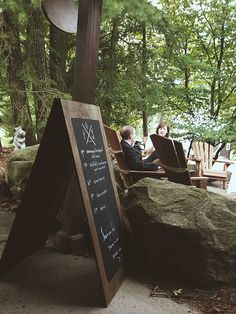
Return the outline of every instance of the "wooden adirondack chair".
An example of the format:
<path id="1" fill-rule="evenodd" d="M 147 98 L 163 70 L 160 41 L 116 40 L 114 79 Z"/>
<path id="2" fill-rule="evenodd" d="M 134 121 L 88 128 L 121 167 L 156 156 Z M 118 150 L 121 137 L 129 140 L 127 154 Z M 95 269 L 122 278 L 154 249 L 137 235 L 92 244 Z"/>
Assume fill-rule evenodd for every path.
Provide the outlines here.
<path id="1" fill-rule="evenodd" d="M 191 185 L 195 185 L 198 187 L 206 189 L 206 184 L 207 178 L 201 177 L 190 177 L 189 171 L 187 167 L 187 164 L 183 149 L 182 143 L 178 141 L 169 139 L 164 137 L 162 137 L 156 134 L 153 134 L 150 136 L 157 153 L 160 161 L 159 165 L 164 168 L 167 174 L 168 180 L 173 182 L 191 186 Z"/>
<path id="2" fill-rule="evenodd" d="M 113 155 L 115 158 L 117 162 L 117 169 L 119 172 L 126 188 L 130 188 L 129 187 L 140 179 L 144 177 L 151 177 L 160 179 L 162 177 L 166 177 L 165 171 L 161 170 L 153 171 L 144 171 L 132 170 L 128 169 L 128 168 L 122 148 L 120 143 L 120 139 L 116 131 L 109 127 L 105 125 L 104 126 L 106 137 L 110 151 L 111 155 Z"/>
<path id="3" fill-rule="evenodd" d="M 206 176 L 208 177 L 210 181 L 222 181 L 223 183 L 223 189 L 227 188 L 226 187 L 227 179 L 227 168 L 234 163 L 228 160 L 224 161 L 220 160 L 214 160 L 213 157 L 213 146 L 207 143 L 199 142 L 194 142 L 192 146 L 193 151 L 194 155 L 194 159 L 197 164 L 197 171 L 198 175 L 202 176 Z M 212 169 L 212 167 L 215 162 L 224 164 L 223 169 L 224 170 L 216 170 Z"/>

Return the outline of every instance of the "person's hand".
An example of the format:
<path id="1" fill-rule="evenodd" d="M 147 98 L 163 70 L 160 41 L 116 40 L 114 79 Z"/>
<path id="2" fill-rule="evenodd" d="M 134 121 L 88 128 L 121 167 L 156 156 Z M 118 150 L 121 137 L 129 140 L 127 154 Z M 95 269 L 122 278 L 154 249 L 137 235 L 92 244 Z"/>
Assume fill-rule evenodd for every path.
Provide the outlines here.
<path id="1" fill-rule="evenodd" d="M 154 161 L 153 159 L 153 163 L 157 164 L 158 165 L 160 161 L 159 159 L 155 159 Z"/>

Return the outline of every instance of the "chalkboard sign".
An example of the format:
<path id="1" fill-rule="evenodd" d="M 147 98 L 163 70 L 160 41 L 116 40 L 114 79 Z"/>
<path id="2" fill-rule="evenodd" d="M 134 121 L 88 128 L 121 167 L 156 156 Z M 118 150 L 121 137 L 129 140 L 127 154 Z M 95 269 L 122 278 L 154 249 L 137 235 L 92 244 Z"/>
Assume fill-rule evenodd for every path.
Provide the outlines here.
<path id="1" fill-rule="evenodd" d="M 120 218 L 111 178 L 109 167 L 102 136 L 99 121 L 90 119 L 72 118 L 72 123 L 82 166 L 83 172 L 89 197 L 90 204 L 95 224 L 104 265 L 108 280 L 109 282 L 122 264 L 123 259 L 122 254 L 121 233 L 122 235 L 121 228 Z"/>
<path id="2" fill-rule="evenodd" d="M 122 243 L 122 224 L 119 199 L 110 158 L 108 150 L 104 128 L 99 107 L 97 106 L 63 100 L 61 102 L 75 163 L 76 170 L 92 239 L 94 247 L 96 259 L 101 280 L 106 304 L 108 304 L 122 282 L 124 277 L 124 269 Z"/>
<path id="3" fill-rule="evenodd" d="M 25 193 L 15 219 L 0 261 L 0 273 L 3 273 L 25 257 L 36 251 L 44 245 L 49 233 L 50 227 L 60 207 L 67 186 L 74 171 L 76 172 L 85 210 L 95 253 L 96 260 L 104 294 L 105 304 L 109 303 L 124 279 L 124 271 L 122 241 L 122 224 L 119 199 L 107 146 L 106 139 L 99 107 L 71 101 L 55 99 L 48 121 L 30 177 Z"/>

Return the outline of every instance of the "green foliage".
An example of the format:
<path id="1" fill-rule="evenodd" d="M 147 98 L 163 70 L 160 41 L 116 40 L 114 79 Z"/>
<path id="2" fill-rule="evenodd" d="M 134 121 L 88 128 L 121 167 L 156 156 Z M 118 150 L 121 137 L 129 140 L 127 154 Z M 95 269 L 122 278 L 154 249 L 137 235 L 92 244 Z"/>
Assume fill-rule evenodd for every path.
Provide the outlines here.
<path id="1" fill-rule="evenodd" d="M 161 102 L 160 84 L 155 79 L 152 69 L 152 61 L 155 50 L 151 42 L 155 36 L 152 31 L 154 18 L 159 17 L 159 12 L 146 1 L 106 1 L 104 5 L 104 16 L 112 16 L 112 18 L 104 18 L 101 31 L 101 49 L 98 73 L 97 102 L 101 107 L 103 115 L 107 124 L 117 124 L 117 126 L 128 123 L 137 124 L 142 115 L 143 110 L 147 111 L 148 115 L 154 113 L 157 107 Z M 114 42 L 114 23 L 118 34 L 118 39 Z M 144 49 L 143 29 L 145 28 L 146 35 Z"/>
<path id="2" fill-rule="evenodd" d="M 157 9 L 151 5 L 149 1 L 145 0 L 138 0 L 140 1 L 132 0 L 103 0 L 103 20 L 109 19 L 112 18 L 126 14 L 133 18 L 135 20 L 141 22 L 148 22 L 150 23 L 156 19 L 156 14 Z"/>
<path id="3" fill-rule="evenodd" d="M 144 110 L 148 117 L 156 115 L 169 121 L 173 128 L 178 129 L 175 135 L 183 138 L 204 140 L 214 144 L 230 142 L 236 143 L 236 125 L 235 121 L 236 111 L 236 53 L 236 43 L 235 39 L 236 27 L 236 13 L 233 0 L 159 0 L 157 9 L 149 0 L 103 0 L 99 58 L 97 74 L 96 102 L 101 108 L 104 122 L 118 128 L 122 125 L 127 124 L 140 125 L 141 118 Z M 63 95 L 57 89 L 49 76 L 42 78 L 36 76 L 33 57 L 27 54 L 27 27 L 29 19 L 29 9 L 40 7 L 40 0 L 23 0 L 17 1 L 7 0 L 0 2 L 1 10 L 11 10 L 17 17 L 15 21 L 20 28 L 21 51 L 23 60 L 23 67 L 20 76 L 25 82 L 27 96 L 33 124 L 36 130 L 35 104 L 37 99 L 43 103 L 42 111 L 45 116 L 44 123 L 55 94 L 68 98 L 71 92 L 75 53 L 75 35 L 67 37 L 67 55 L 65 71 L 68 88 Z M 1 71 L 0 76 L 1 89 L 0 94 L 0 110 L 3 115 L 2 123 L 8 130 L 12 117 L 7 79 L 7 59 L 10 49 L 5 32 L 0 33 L 0 45 L 1 49 L 0 60 Z M 49 73 L 50 46 L 48 22 L 44 18 L 43 27 L 46 50 L 46 72 Z M 40 89 L 32 88 L 35 83 Z M 2 15 L 0 13 L 0 27 Z"/>
<path id="4" fill-rule="evenodd" d="M 176 124 L 182 136 L 190 139 L 194 138 L 204 140 L 215 144 L 219 142 L 235 142 L 236 138 L 234 134 L 236 130 L 232 118 L 235 113 L 235 78 L 235 56 L 233 51 L 235 51 L 235 22 L 236 16 L 233 7 L 233 1 L 221 1 L 215 0 L 203 1 L 162 1 L 163 13 L 164 18 L 167 22 L 167 30 L 163 31 L 165 38 L 165 42 L 163 46 L 163 58 L 166 59 L 166 69 L 162 72 L 164 88 L 165 99 L 168 99 L 170 114 L 176 116 Z"/>

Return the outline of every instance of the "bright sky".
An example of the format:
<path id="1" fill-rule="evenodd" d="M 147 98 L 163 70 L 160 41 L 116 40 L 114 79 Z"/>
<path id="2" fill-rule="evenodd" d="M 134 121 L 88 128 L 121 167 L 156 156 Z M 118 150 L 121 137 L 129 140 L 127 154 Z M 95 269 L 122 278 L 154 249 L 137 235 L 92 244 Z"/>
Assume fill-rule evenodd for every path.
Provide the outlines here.
<path id="1" fill-rule="evenodd" d="M 160 1 L 156 0 L 150 0 L 149 2 L 153 4 L 153 5 L 158 7 L 158 2 Z"/>

